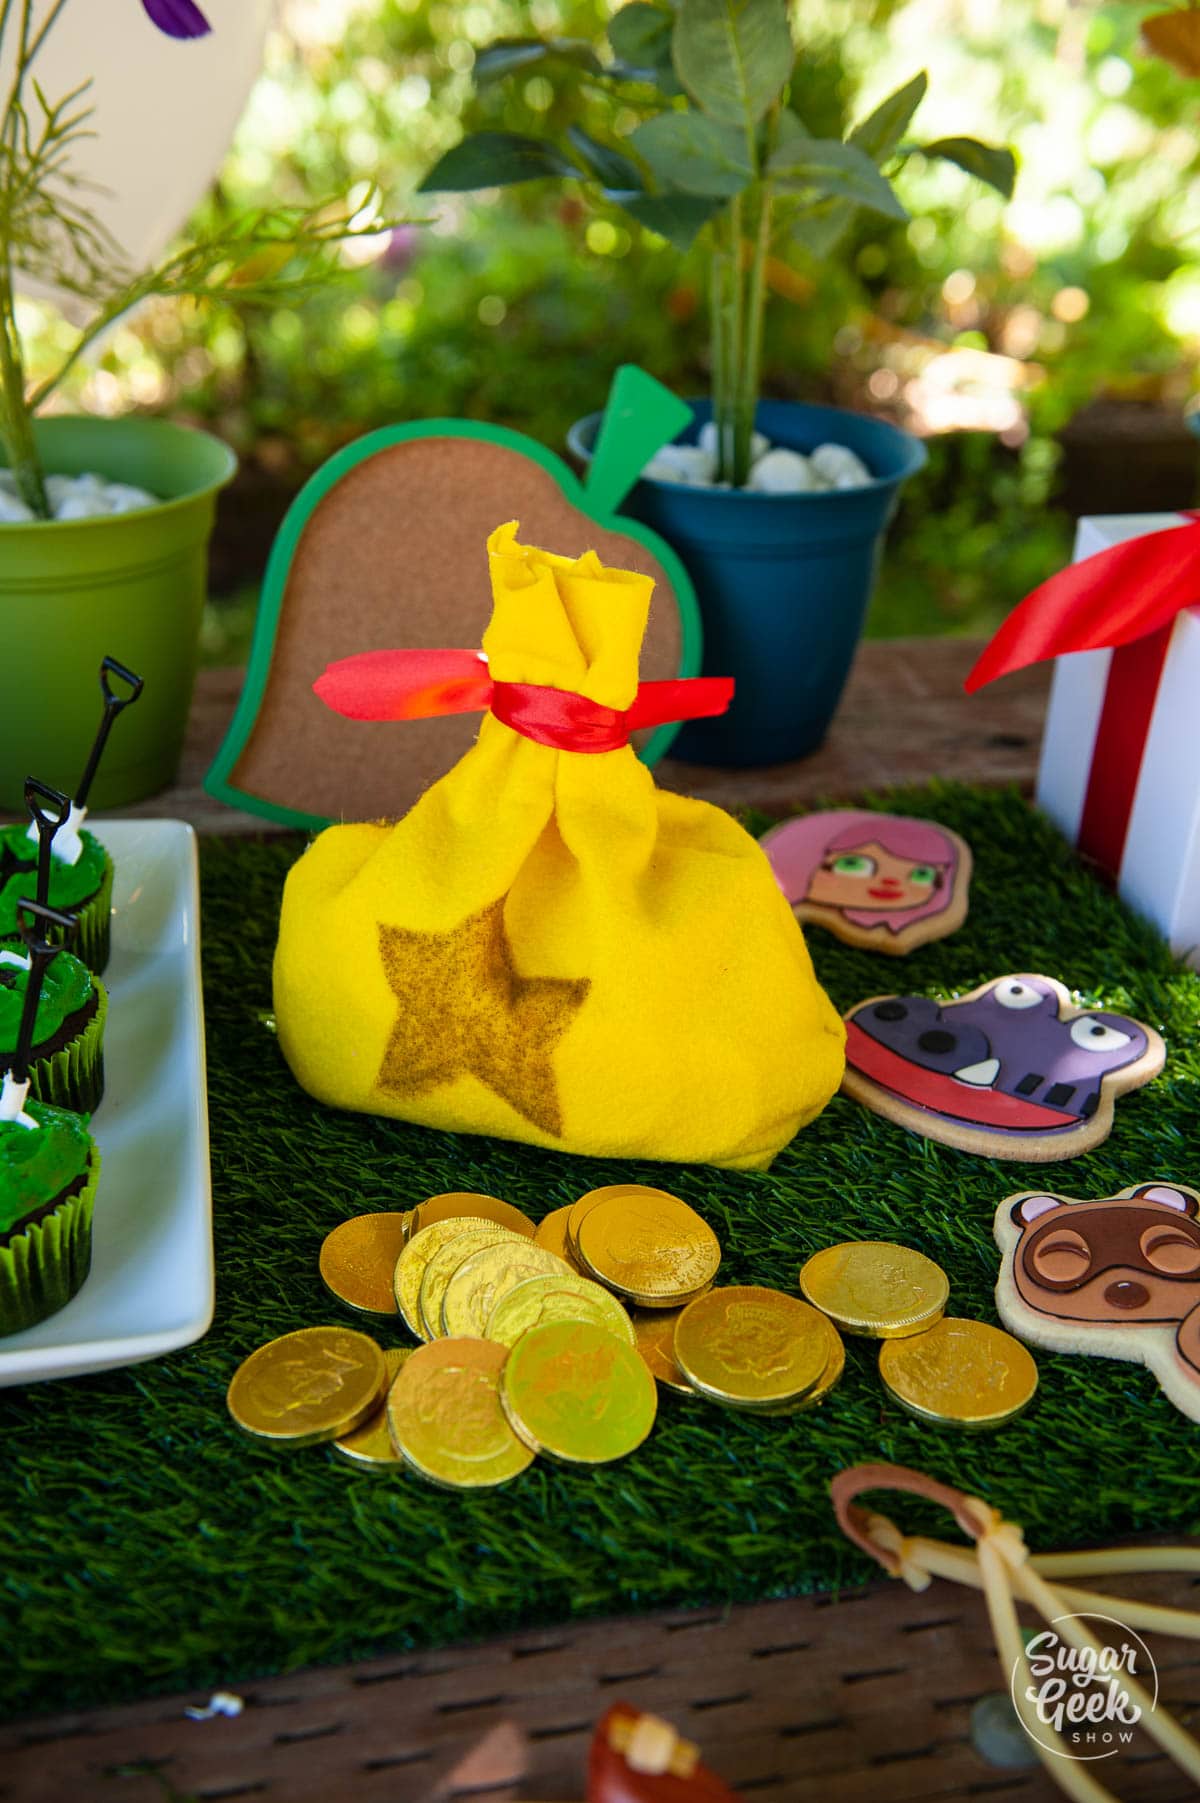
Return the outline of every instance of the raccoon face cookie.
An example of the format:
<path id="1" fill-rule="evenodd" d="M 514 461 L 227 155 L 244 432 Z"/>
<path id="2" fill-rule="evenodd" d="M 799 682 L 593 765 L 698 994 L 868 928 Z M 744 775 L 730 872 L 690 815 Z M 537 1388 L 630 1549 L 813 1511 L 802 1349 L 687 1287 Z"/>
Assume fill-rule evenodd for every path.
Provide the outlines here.
<path id="1" fill-rule="evenodd" d="M 956 931 L 966 917 L 972 860 L 969 847 L 959 835 L 931 821 L 859 810 L 831 810 L 789 820 L 767 832 L 760 841 L 777 880 L 799 920 L 823 926 L 842 941 L 897 956 Z"/>
<path id="2" fill-rule="evenodd" d="M 885 996 L 866 1001 L 847 1013 L 847 1063 L 843 1091 L 913 1132 L 981 1155 L 1013 1160 L 1053 1161 L 1072 1157 L 1100 1143 L 1110 1132 L 1115 1096 L 1149 1082 L 1163 1066 L 1166 1047 L 1155 1030 L 1119 1013 L 1076 1009 L 1062 984 L 1043 975 L 1004 976 L 949 1004 L 918 996 Z"/>
<path id="3" fill-rule="evenodd" d="M 1172 1403 L 1192 1419 L 1200 1418 L 1200 1194 L 1187 1186 L 1158 1183 L 1134 1186 L 1113 1196 L 1090 1201 L 1031 1191 L 1006 1198 L 997 1211 L 993 1232 L 1003 1257 L 996 1295 L 1000 1316 L 1010 1331 L 1029 1343 L 1055 1351 L 1090 1354 L 1142 1363 L 1153 1372 Z"/>

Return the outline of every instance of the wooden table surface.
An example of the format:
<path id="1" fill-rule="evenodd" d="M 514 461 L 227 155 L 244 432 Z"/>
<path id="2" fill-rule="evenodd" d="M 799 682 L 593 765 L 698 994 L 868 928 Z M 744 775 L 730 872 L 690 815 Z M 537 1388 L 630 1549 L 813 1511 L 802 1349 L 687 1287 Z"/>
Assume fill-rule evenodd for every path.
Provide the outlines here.
<path id="1" fill-rule="evenodd" d="M 961 684 L 982 646 L 975 639 L 911 639 L 862 643 L 837 717 L 825 745 L 808 760 L 754 770 L 717 770 L 664 759 L 656 769 L 656 780 L 664 787 L 695 795 L 734 810 L 753 805 L 781 817 L 823 800 L 846 800 L 871 790 L 944 776 L 993 784 L 1033 785 L 1049 676 L 1044 667 L 1024 671 L 969 698 Z M 161 795 L 114 813 L 119 816 L 172 817 L 188 820 L 202 833 L 251 833 L 274 829 L 261 817 L 229 808 L 206 794 L 201 784 L 232 716 L 242 683 L 241 669 L 213 669 L 200 672 L 178 783 Z"/>
<path id="2" fill-rule="evenodd" d="M 1005 1689 L 980 1599 L 942 1583 L 917 1596 L 898 1583 L 879 1583 L 854 1593 L 587 1624 L 264 1679 L 231 1669 L 223 1681 L 246 1705 L 239 1718 L 192 1721 L 183 1711 L 198 1695 L 161 1697 L 120 1708 L 78 1712 L 0 1727 L 0 1798 L 6 1803 L 171 1803 L 252 1797 L 273 1803 L 441 1803 L 475 1796 L 493 1803 L 580 1798 L 590 1725 L 619 1696 L 669 1717 L 749 1803 L 917 1803 L 985 1796 L 1001 1803 L 1049 1803 L 1058 1794 L 1041 1770 L 987 1765 L 971 1743 L 971 1712 L 979 1698 Z M 821 799 L 847 800 L 865 791 L 938 777 L 1032 787 L 1048 680 L 1044 670 L 1027 671 L 968 701 L 960 687 L 979 645 L 963 639 L 864 643 L 829 742 L 803 763 L 751 771 L 715 771 L 664 761 L 655 772 L 660 783 L 735 808 L 754 805 L 781 817 Z M 261 832 L 269 825 L 207 798 L 200 784 L 237 702 L 241 671 L 215 670 L 200 677 L 179 784 L 126 814 L 188 818 L 201 832 Z M 1133 1754 L 1104 1764 L 1101 1781 L 1148 1803 L 1182 1803 L 1194 1789 L 1142 1735 Z M 1155 1642 L 1163 1698 L 1194 1731 L 1200 1718 L 1200 1660 L 1188 1642 Z M 1148 1578 L 1124 1587 L 1149 1600 L 1195 1607 L 1196 1579 Z"/>

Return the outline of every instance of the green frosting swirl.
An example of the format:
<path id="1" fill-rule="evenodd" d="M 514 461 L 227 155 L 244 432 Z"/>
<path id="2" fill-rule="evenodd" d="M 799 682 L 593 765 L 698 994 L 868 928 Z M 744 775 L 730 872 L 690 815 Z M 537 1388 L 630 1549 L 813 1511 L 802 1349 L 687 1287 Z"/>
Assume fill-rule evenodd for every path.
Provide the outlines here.
<path id="1" fill-rule="evenodd" d="M 28 839 L 26 826 L 15 824 L 0 829 L 0 937 L 19 933 L 17 906 L 19 899 L 33 895 L 36 880 L 37 852 L 36 844 Z M 62 909 L 73 910 L 95 893 L 103 880 L 106 864 L 106 854 L 96 837 L 85 830 L 81 835 L 83 848 L 79 860 L 72 866 L 57 858 L 51 857 L 49 905 Z"/>
<path id="2" fill-rule="evenodd" d="M 86 1171 L 92 1144 L 83 1116 L 28 1100 L 24 1111 L 39 1123 L 33 1130 L 11 1121 L 0 1121 L 0 1235 L 10 1234 L 23 1220 L 49 1203 Z"/>
<path id="3" fill-rule="evenodd" d="M 85 1005 L 93 993 L 92 975 L 81 961 L 66 952 L 60 952 L 46 970 L 35 1020 L 33 1043 L 36 1048 L 54 1036 L 67 1018 Z M 26 956 L 23 947 L 17 942 L 8 946 L 0 944 L 0 1060 L 16 1048 L 29 971 L 5 960 L 5 952 Z"/>

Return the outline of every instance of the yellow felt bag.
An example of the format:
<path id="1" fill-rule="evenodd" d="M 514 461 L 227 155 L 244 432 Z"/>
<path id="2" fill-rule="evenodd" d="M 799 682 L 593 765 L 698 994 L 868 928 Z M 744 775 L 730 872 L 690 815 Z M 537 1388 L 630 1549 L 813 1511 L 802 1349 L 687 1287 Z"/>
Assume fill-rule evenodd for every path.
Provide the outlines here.
<path id="1" fill-rule="evenodd" d="M 588 1154 L 762 1169 L 837 1090 L 843 1070 L 844 1024 L 816 981 L 801 931 L 758 845 L 727 813 L 659 789 L 631 748 L 561 751 L 489 712 L 469 753 L 399 821 L 327 828 L 287 877 L 273 976 L 279 1043 L 299 1083 L 329 1105 Z M 598 717 L 629 707 L 637 692 L 637 660 L 653 586 L 647 577 L 521 547 L 510 524 L 488 541 L 495 611 L 483 643 L 496 696 L 549 696 Z"/>

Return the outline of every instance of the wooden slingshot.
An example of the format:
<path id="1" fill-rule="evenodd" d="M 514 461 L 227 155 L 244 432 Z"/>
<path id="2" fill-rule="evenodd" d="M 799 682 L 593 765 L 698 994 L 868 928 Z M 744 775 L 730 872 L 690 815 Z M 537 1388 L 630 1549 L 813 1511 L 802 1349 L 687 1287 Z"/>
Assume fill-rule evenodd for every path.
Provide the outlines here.
<path id="1" fill-rule="evenodd" d="M 1019 1525 L 1006 1521 L 986 1503 L 911 1469 L 887 1464 L 866 1464 L 842 1470 L 830 1485 L 834 1509 L 843 1532 L 887 1571 L 916 1590 L 925 1590 L 936 1575 L 983 1590 L 1001 1663 L 1013 1677 L 1012 1696 L 1022 1723 L 1047 1772 L 1067 1795 L 1084 1803 L 1116 1803 L 1113 1797 L 1072 1753 L 1052 1720 L 1038 1714 L 1038 1692 L 1016 1614 L 1017 1600 L 1030 1604 L 1079 1658 L 1077 1669 L 1111 1670 L 1111 1654 L 1078 1618 L 1082 1614 L 1101 1615 L 1133 1631 L 1152 1630 L 1200 1640 L 1200 1614 L 1125 1599 L 1055 1581 L 1164 1570 L 1200 1572 L 1200 1546 L 1138 1547 L 1040 1555 L 1029 1555 Z M 904 1536 L 890 1519 L 858 1506 L 853 1499 L 862 1492 L 888 1488 L 918 1495 L 944 1506 L 975 1544 L 974 1550 L 919 1536 Z M 1200 1790 L 1200 1747 L 1138 1681 L 1131 1666 L 1119 1671 L 1119 1685 L 1130 1712 L 1125 1720 L 1138 1722 Z"/>

